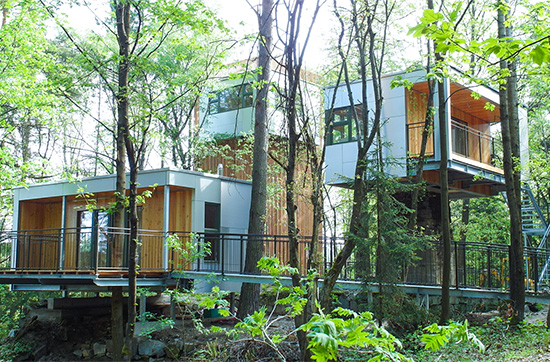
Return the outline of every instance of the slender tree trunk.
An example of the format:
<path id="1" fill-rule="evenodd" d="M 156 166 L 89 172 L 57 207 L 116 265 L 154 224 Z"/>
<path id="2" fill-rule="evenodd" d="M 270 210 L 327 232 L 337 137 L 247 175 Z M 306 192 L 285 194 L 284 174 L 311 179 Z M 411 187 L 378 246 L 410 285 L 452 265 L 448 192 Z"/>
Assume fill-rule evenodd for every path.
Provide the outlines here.
<path id="1" fill-rule="evenodd" d="M 129 142 L 129 100 L 128 96 L 129 52 L 130 12 L 130 4 L 124 1 L 116 2 L 115 10 L 117 25 L 117 34 L 119 49 L 118 80 L 118 88 L 116 96 L 118 117 L 117 128 L 117 212 L 119 218 L 117 223 L 123 223 L 126 186 L 124 160 L 124 156 L 125 150 L 128 151 L 127 143 Z M 128 301 L 128 324 L 126 330 L 126 346 L 129 353 L 127 357 L 131 361 L 133 350 L 133 336 L 136 312 L 135 279 L 135 241 L 130 234 L 128 261 L 129 294 Z M 130 220 L 130 225 L 132 229 L 132 220 Z M 131 186 L 133 181 L 131 176 Z"/>
<path id="2" fill-rule="evenodd" d="M 464 199 L 462 203 L 461 221 L 463 226 L 461 230 L 460 231 L 460 235 L 459 240 L 462 242 L 466 242 L 467 235 L 467 231 L 466 228 L 469 222 L 470 210 L 470 199 Z"/>
<path id="3" fill-rule="evenodd" d="M 361 232 L 364 200 L 366 195 L 365 184 L 365 176 L 367 168 L 367 155 L 380 125 L 383 98 L 380 80 L 381 65 L 383 64 L 384 48 L 380 49 L 380 54 L 376 54 L 375 49 L 376 39 L 383 46 L 385 42 L 386 32 L 381 35 L 375 33 L 372 26 L 377 14 L 378 2 L 376 0 L 368 9 L 366 22 L 363 37 L 355 34 L 354 39 L 360 53 L 360 70 L 362 86 L 362 118 L 358 118 L 350 85 L 350 79 L 347 67 L 347 57 L 342 48 L 343 30 L 345 26 L 341 16 L 338 12 L 336 2 L 334 2 L 334 9 L 342 27 L 342 32 L 339 39 L 338 51 L 343 63 L 344 76 L 352 114 L 357 126 L 359 134 L 357 138 L 358 152 L 353 181 L 353 203 L 349 227 L 349 235 L 329 270 L 325 274 L 324 280 L 319 299 L 321 307 L 326 311 L 330 311 L 332 303 L 332 292 L 340 273 L 354 250 Z M 375 108 L 372 123 L 372 127 L 369 131 L 369 113 L 367 105 L 367 65 L 366 60 L 367 56 L 371 69 Z M 392 9 L 386 8 L 384 16 L 388 19 Z M 356 32 L 360 29 L 356 21 L 353 27 Z M 355 10 L 358 2 L 352 1 Z M 368 52 L 364 49 L 368 47 Z"/>
<path id="4" fill-rule="evenodd" d="M 113 356 L 113 360 L 118 361 L 122 359 L 122 348 L 124 344 L 123 312 L 122 287 L 112 287 L 111 306 L 111 330 L 112 336 Z"/>
<path id="5" fill-rule="evenodd" d="M 451 255 L 451 241 L 450 222 L 449 199 L 448 159 L 448 143 L 447 118 L 445 93 L 445 80 L 438 83 L 438 95 L 439 101 L 438 112 L 440 136 L 440 152 L 441 158 L 440 162 L 441 204 L 441 218 L 443 253 L 442 288 L 442 295 L 440 324 L 444 324 L 450 319 L 450 297 L 449 293 L 450 287 Z"/>
<path id="6" fill-rule="evenodd" d="M 260 32 L 259 51 L 259 64 L 261 72 L 258 80 L 261 86 L 256 97 L 253 161 L 252 172 L 252 190 L 248 232 L 249 238 L 246 247 L 246 255 L 244 273 L 258 273 L 257 263 L 263 255 L 264 243 L 260 236 L 265 235 L 267 194 L 267 155 L 269 143 L 269 137 L 267 123 L 267 101 L 270 84 L 270 56 L 272 32 L 272 11 L 273 7 L 272 0 L 262 0 L 262 11 L 259 23 Z M 242 320 L 248 315 L 259 309 L 259 303 L 260 285 L 256 283 L 243 283 L 241 289 L 241 297 L 237 317 Z"/>
<path id="7" fill-rule="evenodd" d="M 500 68 L 511 73 L 506 79 L 506 83 L 499 88 L 500 102 L 500 109 L 503 149 L 503 163 L 507 196 L 510 215 L 510 253 L 509 257 L 510 277 L 510 297 L 514 313 L 512 322 L 517 323 L 523 320 L 524 316 L 525 292 L 525 280 L 521 215 L 520 180 L 519 165 L 515 163 L 519 161 L 519 131 L 517 111 L 517 99 L 515 73 L 515 64 L 509 64 L 504 60 L 500 60 Z M 506 17 L 502 7 L 498 7 L 498 34 L 500 39 L 505 39 L 508 35 L 505 23 Z M 501 1 L 499 5 L 505 5 L 505 1 Z"/>

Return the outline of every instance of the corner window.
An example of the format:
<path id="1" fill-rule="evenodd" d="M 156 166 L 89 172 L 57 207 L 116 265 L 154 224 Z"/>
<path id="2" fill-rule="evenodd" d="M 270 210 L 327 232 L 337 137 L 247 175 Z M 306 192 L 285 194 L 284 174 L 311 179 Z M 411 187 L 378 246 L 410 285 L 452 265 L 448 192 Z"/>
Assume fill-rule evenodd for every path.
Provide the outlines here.
<path id="1" fill-rule="evenodd" d="M 328 124 L 327 131 L 327 144 L 329 145 L 343 143 L 352 142 L 357 140 L 357 134 L 356 123 L 353 117 L 352 110 L 350 106 L 346 107 L 334 109 L 332 113 L 332 118 L 330 118 L 330 111 L 327 111 L 327 120 Z M 355 109 L 357 116 L 360 120 L 362 117 L 362 109 L 359 104 Z"/>
<path id="2" fill-rule="evenodd" d="M 209 103 L 209 114 L 215 114 L 237 109 L 251 107 L 253 106 L 253 89 L 252 85 L 247 83 L 248 84 L 242 84 L 221 90 L 221 91 L 211 93 Z"/>
<path id="3" fill-rule="evenodd" d="M 212 203 L 205 203 L 205 211 L 204 232 L 205 230 L 204 242 L 209 246 L 210 250 L 210 254 L 204 257 L 204 260 L 209 261 L 218 261 L 220 252 L 220 239 L 219 235 L 220 227 L 220 205 Z"/>

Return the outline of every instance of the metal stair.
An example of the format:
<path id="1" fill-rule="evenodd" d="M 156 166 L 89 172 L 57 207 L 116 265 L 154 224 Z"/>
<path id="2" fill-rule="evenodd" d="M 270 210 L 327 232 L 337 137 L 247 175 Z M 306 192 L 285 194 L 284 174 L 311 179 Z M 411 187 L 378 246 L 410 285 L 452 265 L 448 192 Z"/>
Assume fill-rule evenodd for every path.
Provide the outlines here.
<path id="1" fill-rule="evenodd" d="M 548 240 L 550 237 L 550 227 L 539 206 L 532 192 L 527 184 L 523 184 L 521 192 L 521 206 L 522 230 L 525 240 L 532 240 L 531 236 L 542 236 L 538 245 L 531 245 L 534 247 L 543 255 L 548 255 L 545 261 L 545 263 L 538 277 L 538 285 L 545 285 L 550 286 L 550 254 L 548 254 L 550 244 Z M 505 193 L 502 193 L 507 203 L 508 201 Z"/>
<path id="2" fill-rule="evenodd" d="M 527 235 L 544 235 L 548 229 L 548 224 L 540 209 L 540 208 L 533 194 L 528 185 L 523 185 L 521 192 L 521 205 L 522 227 L 523 233 Z"/>

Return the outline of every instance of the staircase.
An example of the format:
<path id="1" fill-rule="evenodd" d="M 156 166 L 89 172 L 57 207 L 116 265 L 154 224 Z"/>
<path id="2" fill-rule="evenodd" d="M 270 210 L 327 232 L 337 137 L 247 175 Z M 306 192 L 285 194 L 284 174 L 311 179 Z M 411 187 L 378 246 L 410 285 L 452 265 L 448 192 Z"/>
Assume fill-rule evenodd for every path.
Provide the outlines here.
<path id="1" fill-rule="evenodd" d="M 550 254 L 548 254 L 550 244 L 548 240 L 550 237 L 550 226 L 546 220 L 532 192 L 527 184 L 524 184 L 521 191 L 521 205 L 522 231 L 526 239 L 532 240 L 531 236 L 542 236 L 538 245 L 531 245 L 536 248 L 537 248 L 541 255 L 547 255 L 545 262 L 538 277 L 538 285 L 550 286 Z M 507 203 L 508 201 L 505 193 L 502 193 Z"/>
<path id="2" fill-rule="evenodd" d="M 548 225 L 533 194 L 528 186 L 525 184 L 521 191 L 521 205 L 522 227 L 523 233 L 527 235 L 543 235 L 546 233 Z"/>

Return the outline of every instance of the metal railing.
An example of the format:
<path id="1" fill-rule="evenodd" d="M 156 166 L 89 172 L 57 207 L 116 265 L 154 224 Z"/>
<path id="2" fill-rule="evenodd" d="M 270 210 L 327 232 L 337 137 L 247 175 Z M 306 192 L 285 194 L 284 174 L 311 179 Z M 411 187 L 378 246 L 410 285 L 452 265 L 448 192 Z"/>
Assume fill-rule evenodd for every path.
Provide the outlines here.
<path id="1" fill-rule="evenodd" d="M 126 271 L 129 240 L 129 229 L 106 228 L 94 230 L 87 228 L 21 231 L 0 234 L 0 270 L 33 271 L 60 271 L 69 272 L 90 271 L 94 272 L 109 271 Z M 270 235 L 264 236 L 251 236 L 244 234 L 174 232 L 167 233 L 140 229 L 138 237 L 138 250 L 137 262 L 142 273 L 153 272 L 194 271 L 221 274 L 243 274 L 247 242 L 263 242 L 265 256 L 277 256 L 283 264 L 288 264 L 290 257 L 289 240 L 287 236 Z M 452 248 L 451 285 L 456 288 L 507 289 L 509 284 L 509 245 L 465 242 L 454 242 Z M 417 251 L 417 259 L 412 265 L 395 265 L 396 283 L 435 286 L 441 285 L 442 255 L 441 243 L 433 243 L 423 250 Z M 539 276 L 550 257 L 550 251 L 536 248 L 525 248 L 526 284 L 528 289 L 536 291 L 550 288 L 546 281 L 540 280 Z M 340 280 L 357 280 L 376 281 L 376 255 L 364 255 L 354 254 L 345 265 L 340 276 Z M 323 256 L 324 262 L 320 268 L 321 275 L 330 268 L 345 242 L 344 238 L 328 237 L 319 239 L 318 247 Z M 311 250 L 311 238 L 299 237 L 298 248 L 300 260 L 305 261 Z M 201 254 L 206 248 L 211 252 L 192 259 L 190 254 Z M 306 273 L 304 265 L 299 272 Z"/>
<path id="2" fill-rule="evenodd" d="M 500 141 L 490 136 L 489 134 L 468 126 L 455 120 L 451 120 L 451 148 L 453 153 L 484 164 L 495 166 L 499 166 L 502 159 L 500 154 L 502 149 Z"/>

